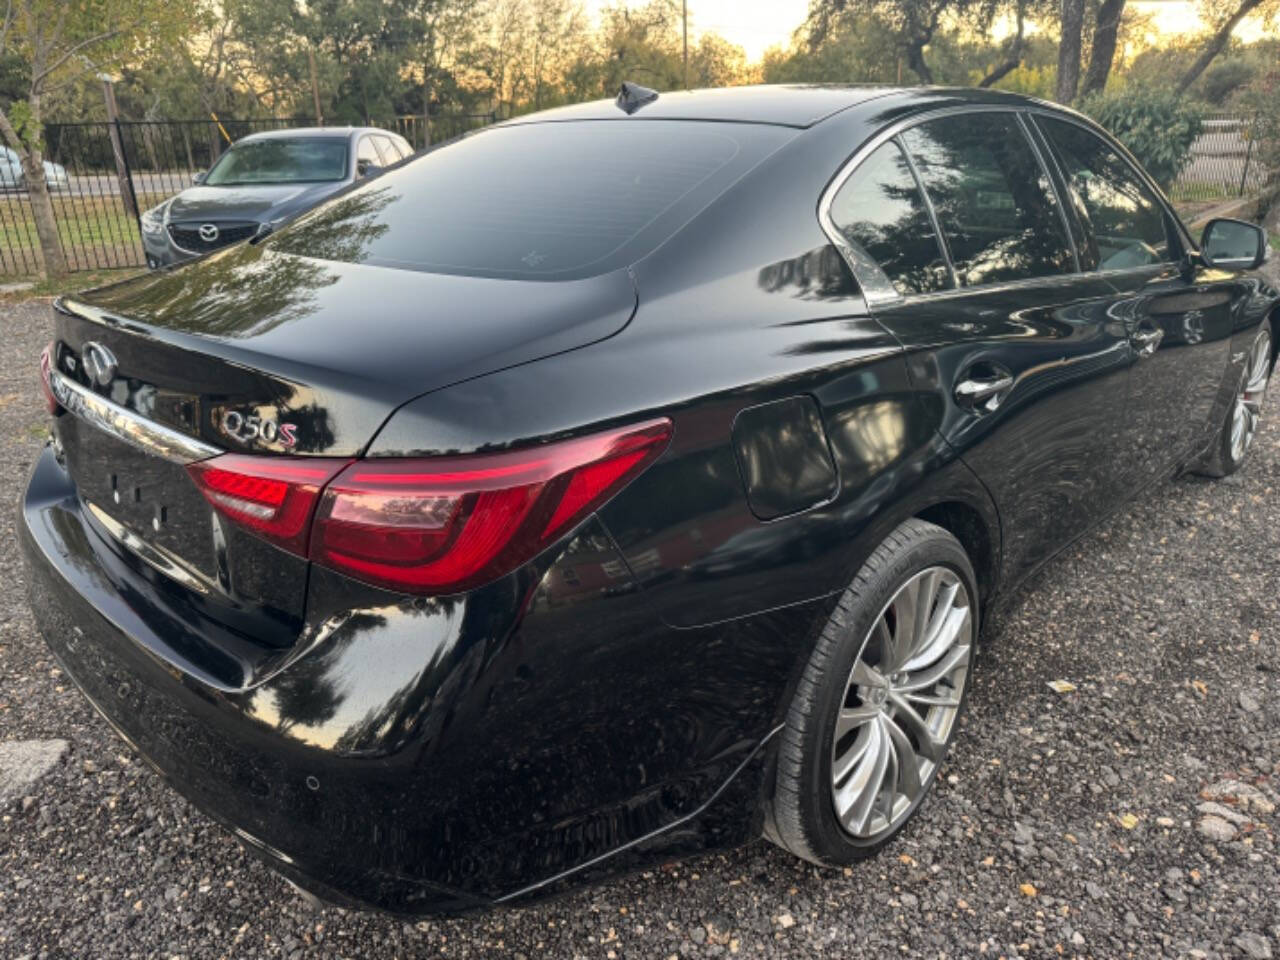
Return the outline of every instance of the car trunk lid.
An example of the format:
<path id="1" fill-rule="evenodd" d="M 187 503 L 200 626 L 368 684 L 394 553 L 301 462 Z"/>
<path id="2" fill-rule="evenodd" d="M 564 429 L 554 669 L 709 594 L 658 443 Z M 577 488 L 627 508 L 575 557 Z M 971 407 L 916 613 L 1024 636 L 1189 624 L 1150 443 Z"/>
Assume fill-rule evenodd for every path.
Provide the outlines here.
<path id="1" fill-rule="evenodd" d="M 198 607 L 273 644 L 292 642 L 304 611 L 307 563 L 220 518 L 198 491 L 185 464 L 222 452 L 357 458 L 396 407 L 422 394 L 486 372 L 588 344 L 622 329 L 635 309 L 635 291 L 625 271 L 572 282 L 501 281 L 315 261 L 246 246 L 188 267 L 149 275 L 59 301 L 52 365 L 60 399 L 74 415 L 59 417 L 58 434 L 69 470 L 93 520 L 103 534 Z"/>

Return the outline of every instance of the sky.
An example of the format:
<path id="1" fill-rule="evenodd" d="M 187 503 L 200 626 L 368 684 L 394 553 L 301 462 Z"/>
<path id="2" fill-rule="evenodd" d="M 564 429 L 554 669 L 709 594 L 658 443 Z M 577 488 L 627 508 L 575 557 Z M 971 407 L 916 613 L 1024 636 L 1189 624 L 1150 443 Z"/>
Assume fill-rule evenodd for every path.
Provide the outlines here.
<path id="1" fill-rule="evenodd" d="M 770 46 L 785 45 L 807 14 L 809 0 L 688 0 L 691 43 L 704 30 L 713 31 L 745 49 L 749 61 L 757 61 Z M 1196 32 L 1200 25 L 1196 4 L 1188 0 L 1134 0 L 1129 5 L 1139 11 L 1152 15 L 1158 33 Z M 1257 24 L 1247 20 L 1236 33 L 1247 41 L 1256 39 L 1260 31 Z M 616 0 L 587 0 L 586 7 L 593 13 Z"/>

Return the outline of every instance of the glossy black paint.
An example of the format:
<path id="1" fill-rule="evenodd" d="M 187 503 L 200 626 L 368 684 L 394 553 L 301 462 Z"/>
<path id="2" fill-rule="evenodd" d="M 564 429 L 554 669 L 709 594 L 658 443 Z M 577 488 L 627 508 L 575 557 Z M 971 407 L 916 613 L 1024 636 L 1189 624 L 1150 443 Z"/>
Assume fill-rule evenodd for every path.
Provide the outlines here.
<path id="1" fill-rule="evenodd" d="M 973 557 L 985 605 L 1150 480 L 1194 460 L 1224 418 L 1249 344 L 1280 299 L 1257 275 L 1187 264 L 1120 276 L 1073 274 L 1032 283 L 975 287 L 870 310 L 847 263 L 820 227 L 816 205 L 842 164 L 887 125 L 928 111 L 977 105 L 1025 108 L 1025 99 L 986 91 L 767 89 L 662 97 L 628 117 L 609 102 L 547 115 L 562 122 L 695 118 L 787 125 L 780 145 L 631 268 L 568 283 L 501 281 L 355 266 L 240 247 L 179 270 L 82 295 L 64 304 L 56 335 L 68 351 L 96 338 L 118 354 L 122 375 L 103 392 L 151 416 L 170 393 L 199 411 L 189 430 L 224 448 L 213 411 L 230 407 L 313 417 L 302 455 L 422 456 L 513 447 L 663 414 L 675 425 L 665 456 L 577 529 L 526 567 L 467 595 L 422 600 L 395 595 L 313 567 L 283 644 L 191 597 L 141 565 L 88 516 L 80 467 L 48 450 L 37 463 L 20 513 L 32 602 L 51 648 L 106 717 L 182 790 L 284 874 L 330 898 L 406 913 L 455 911 L 562 890 L 577 882 L 757 836 L 775 736 L 797 675 L 838 595 L 882 538 L 906 517 L 923 516 L 956 532 Z M 1001 371 L 1015 380 L 994 410 L 977 412 L 954 399 L 962 378 Z M 1153 356 L 1138 358 L 1133 335 L 1154 326 L 1164 337 Z"/>

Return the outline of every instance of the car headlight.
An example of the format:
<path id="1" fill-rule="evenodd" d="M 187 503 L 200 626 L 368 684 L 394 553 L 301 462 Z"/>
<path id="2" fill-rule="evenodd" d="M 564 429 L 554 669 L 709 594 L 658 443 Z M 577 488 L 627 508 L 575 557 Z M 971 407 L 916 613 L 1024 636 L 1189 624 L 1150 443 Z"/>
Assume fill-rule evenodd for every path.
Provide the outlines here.
<path id="1" fill-rule="evenodd" d="M 145 211 L 140 218 L 140 223 L 143 233 L 155 236 L 164 233 L 164 216 L 167 204 L 162 204 Z"/>

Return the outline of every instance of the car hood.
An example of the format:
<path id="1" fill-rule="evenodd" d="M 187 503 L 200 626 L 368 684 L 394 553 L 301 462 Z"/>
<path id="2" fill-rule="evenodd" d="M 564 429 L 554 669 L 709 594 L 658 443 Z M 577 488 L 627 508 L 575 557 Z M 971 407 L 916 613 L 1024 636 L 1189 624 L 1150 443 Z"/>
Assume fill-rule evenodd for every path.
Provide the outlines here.
<path id="1" fill-rule="evenodd" d="M 291 215 L 316 203 L 345 186 L 343 182 L 313 184 L 292 184 L 249 186 L 198 186 L 187 189 L 172 199 L 169 204 L 168 217 L 171 222 L 248 220 L 259 221 L 272 221 Z"/>
<path id="2" fill-rule="evenodd" d="M 154 272 L 61 300 L 60 337 L 75 351 L 90 339 L 103 344 L 119 359 L 118 375 L 134 383 L 133 394 L 200 411 L 199 436 L 221 448 L 236 447 L 219 427 L 219 411 L 233 410 L 301 424 L 296 448 L 266 447 L 272 451 L 350 456 L 360 452 L 397 407 L 423 394 L 466 379 L 583 346 L 615 334 L 630 321 L 638 299 L 630 273 L 624 269 L 581 280 L 559 282 L 487 279 L 306 258 L 245 243 L 175 269 Z"/>

